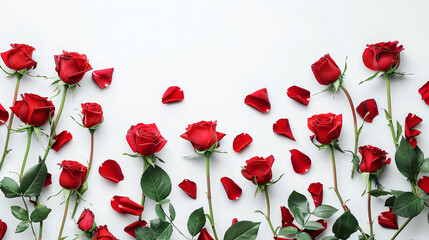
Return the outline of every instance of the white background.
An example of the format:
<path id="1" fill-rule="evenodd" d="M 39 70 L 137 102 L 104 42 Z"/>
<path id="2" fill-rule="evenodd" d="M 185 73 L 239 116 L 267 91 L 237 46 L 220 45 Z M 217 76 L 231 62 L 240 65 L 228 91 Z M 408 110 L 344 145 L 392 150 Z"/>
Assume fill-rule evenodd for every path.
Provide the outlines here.
<path id="1" fill-rule="evenodd" d="M 93 69 L 115 68 L 112 86 L 103 90 L 98 87 L 87 73 L 74 97 L 68 96 L 57 132 L 67 129 L 73 134 L 73 140 L 58 153 L 51 151 L 47 162 L 54 183 L 45 190 L 40 200 L 53 210 L 45 224 L 44 239 L 56 239 L 63 213 L 62 196 L 45 199 L 61 190 L 57 180 L 61 170 L 56 164 L 65 159 L 87 162 L 89 154 L 89 132 L 77 125 L 69 116 L 77 116 L 82 102 L 99 102 L 103 107 L 105 121 L 95 134 L 95 158 L 88 191 L 84 196 L 88 202 L 80 205 L 77 218 L 84 206 L 95 212 L 97 225 L 107 224 L 111 232 L 120 239 L 132 239 L 122 228 L 136 220 L 135 216 L 118 214 L 109 205 L 113 195 L 128 196 L 138 203 L 142 194 L 139 185 L 143 161 L 121 155 L 132 152 L 124 138 L 131 124 L 155 122 L 168 142 L 158 156 L 167 162 L 161 165 L 170 175 L 174 186 L 170 196 L 177 212 L 176 225 L 186 233 L 186 221 L 192 211 L 202 206 L 208 211 L 205 195 L 205 160 L 201 157 L 186 159 L 182 156 L 194 154 L 191 144 L 180 138 L 188 124 L 203 120 L 218 120 L 218 130 L 227 134 L 221 142 L 221 149 L 229 154 L 214 154 L 212 161 L 212 186 L 215 217 L 218 233 L 222 237 L 234 217 L 262 222 L 258 239 L 273 239 L 267 223 L 255 210 L 266 210 L 263 195 L 253 197 L 255 186 L 240 175 L 240 167 L 250 157 L 274 155 L 273 175 L 275 179 L 285 172 L 283 179 L 270 189 L 273 223 L 280 226 L 280 206 L 285 204 L 293 189 L 305 194 L 312 201 L 307 189 L 310 183 L 318 181 L 324 184 L 324 203 L 340 207 L 333 190 L 329 150 L 319 151 L 309 141 L 310 132 L 306 126 L 307 118 L 315 114 L 328 112 L 343 113 L 344 122 L 339 144 L 345 149 L 353 149 L 353 130 L 351 113 L 345 96 L 340 92 L 333 97 L 332 91 L 312 96 L 308 108 L 286 97 L 286 89 L 295 84 L 316 93 L 324 89 L 314 78 L 310 65 L 329 52 L 340 68 L 344 68 L 344 60 L 348 55 L 348 68 L 343 85 L 351 92 L 356 105 L 367 98 L 375 98 L 381 112 L 387 107 L 385 82 L 382 77 L 358 86 L 359 82 L 374 74 L 363 65 L 361 56 L 366 44 L 397 40 L 404 45 L 399 70 L 413 75 L 392 79 L 393 118 L 403 123 L 409 111 L 423 118 L 423 123 L 416 127 L 423 132 L 417 139 L 423 151 L 429 146 L 427 125 L 428 107 L 421 99 L 417 91 L 428 79 L 429 34 L 427 13 L 428 1 L 250 1 L 93 1 L 15 1 L 3 2 L 0 12 L 1 31 L 0 52 L 7 51 L 10 43 L 25 43 L 35 47 L 34 58 L 39 64 L 32 74 L 56 76 L 53 55 L 65 50 L 87 54 Z M 359 175 L 350 180 L 351 155 L 336 152 L 340 191 L 363 228 L 368 232 L 366 209 L 366 197 L 361 197 L 364 186 Z M 393 156 L 394 149 L 386 119 L 381 113 L 372 124 L 366 124 L 359 145 L 370 144 L 384 149 Z M 17 177 L 24 153 L 26 134 L 13 134 L 9 144 L 13 151 L 8 155 L 0 176 Z M 18 221 L 11 215 L 9 206 L 23 204 L 19 199 L 7 199 L 0 195 L 0 218 L 10 226 L 4 239 L 32 239 L 31 230 L 17 235 L 13 233 Z M 428 239 L 427 208 L 409 224 L 397 239 Z M 263 87 L 267 87 L 272 106 L 270 113 L 263 114 L 244 104 L 245 96 Z M 122 167 L 126 179 L 117 185 L 102 178 L 96 170 L 105 159 L 115 159 Z M 20 93 L 30 92 L 45 96 L 53 96 L 50 80 L 26 77 L 22 81 Z M 385 169 L 380 181 L 388 188 L 410 190 L 408 183 L 393 164 Z M 312 166 L 309 172 L 303 175 L 296 174 L 292 169 L 289 150 L 295 147 L 312 158 Z M 236 202 L 228 200 L 219 179 L 226 176 L 231 178 L 243 188 L 243 196 Z M 171 85 L 179 85 L 185 91 L 185 101 L 165 106 L 161 102 L 162 93 Z M 1 73 L 0 103 L 7 108 L 11 105 L 15 81 Z M 288 118 L 296 141 L 272 133 L 272 124 L 280 118 Z M 235 135 L 247 131 L 255 141 L 239 155 L 231 149 Z M 197 200 L 190 199 L 177 185 L 187 177 L 198 184 Z M 27 167 L 34 165 L 42 151 L 41 145 L 34 138 Z M 390 239 L 395 230 L 383 229 L 375 222 L 376 239 Z M 154 201 L 148 200 L 143 215 L 145 220 L 155 219 Z M 373 199 L 373 217 L 386 210 L 383 199 Z M 72 236 L 80 231 L 68 217 L 64 235 Z M 3 149 L 6 126 L 0 128 L 0 145 Z M 331 228 L 338 213 L 329 222 L 327 234 Z M 183 239 L 175 230 L 171 239 Z M 61 97 L 55 97 L 53 101 L 58 108 Z M 17 118 L 14 122 L 15 129 L 20 122 Z M 402 224 L 405 219 L 399 218 L 397 223 Z"/>

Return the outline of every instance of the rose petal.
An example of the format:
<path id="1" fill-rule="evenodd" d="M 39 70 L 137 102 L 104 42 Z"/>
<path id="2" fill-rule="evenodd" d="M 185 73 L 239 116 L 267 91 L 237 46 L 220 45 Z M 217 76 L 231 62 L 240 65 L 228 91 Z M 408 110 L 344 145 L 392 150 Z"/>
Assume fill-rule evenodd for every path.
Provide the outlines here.
<path id="1" fill-rule="evenodd" d="M 9 118 L 9 114 L 4 107 L 0 104 L 0 125 L 4 124 L 8 119 Z"/>
<path id="2" fill-rule="evenodd" d="M 378 223 L 382 226 L 386 228 L 397 229 L 398 229 L 397 219 L 395 214 L 392 214 L 392 209 L 388 210 L 390 211 L 381 212 L 381 213 L 378 217 Z"/>
<path id="3" fill-rule="evenodd" d="M 231 179 L 227 177 L 223 177 L 220 181 L 222 182 L 224 188 L 227 195 L 230 200 L 238 200 L 240 197 L 242 193 L 242 189 Z"/>
<path id="4" fill-rule="evenodd" d="M 316 207 L 317 207 L 322 204 L 323 196 L 323 184 L 319 183 L 321 182 L 317 182 L 315 183 L 311 183 L 309 186 L 308 190 L 310 193 L 313 199 L 315 206 Z"/>
<path id="5" fill-rule="evenodd" d="M 191 198 L 196 199 L 197 186 L 196 183 L 190 180 L 186 179 L 184 179 L 178 186 L 187 194 L 191 197 Z"/>
<path id="6" fill-rule="evenodd" d="M 285 136 L 293 140 L 295 140 L 290 127 L 289 120 L 286 118 L 282 119 L 280 119 L 275 123 L 273 125 L 273 132 L 277 134 Z"/>
<path id="7" fill-rule="evenodd" d="M 143 220 L 139 220 L 130 224 L 124 228 L 124 231 L 129 234 L 135 238 L 136 237 L 135 232 L 135 230 L 142 227 L 146 227 L 147 226 L 147 222 Z"/>
<path id="8" fill-rule="evenodd" d="M 418 182 L 418 186 L 424 191 L 427 193 L 429 193 L 429 177 L 425 176 L 423 176 Z"/>
<path id="9" fill-rule="evenodd" d="M 379 114 L 377 105 L 375 100 L 373 99 L 368 99 L 359 104 L 359 105 L 356 109 L 357 113 L 366 121 L 368 122 L 372 122 L 375 117 Z"/>
<path id="10" fill-rule="evenodd" d="M 308 105 L 310 98 L 310 91 L 307 90 L 297 86 L 296 85 L 289 87 L 287 90 L 287 94 L 289 97 L 297 102 L 302 104 L 308 106 Z"/>
<path id="11" fill-rule="evenodd" d="M 184 93 L 182 89 L 180 87 L 176 86 L 170 86 L 165 92 L 162 97 L 162 102 L 163 104 L 182 101 L 184 100 Z"/>
<path id="12" fill-rule="evenodd" d="M 418 91 L 421 96 L 422 96 L 422 100 L 424 100 L 426 104 L 428 104 L 429 106 L 429 81 L 423 85 Z"/>
<path id="13" fill-rule="evenodd" d="M 291 151 L 290 149 L 291 156 L 291 160 L 293 168 L 296 173 L 301 174 L 305 173 L 310 169 L 311 165 L 311 159 L 306 155 L 300 151 L 296 149 L 292 149 Z"/>
<path id="14" fill-rule="evenodd" d="M 55 141 L 51 148 L 57 152 L 62 148 L 62 146 L 69 142 L 73 138 L 71 133 L 67 131 L 62 131 L 60 134 L 56 135 L 54 139 Z"/>
<path id="15" fill-rule="evenodd" d="M 108 87 L 111 83 L 112 81 L 112 77 L 114 69 L 115 68 L 107 68 L 109 69 L 105 69 L 97 70 L 93 71 L 92 76 L 93 79 L 99 87 L 103 89 L 104 88 Z"/>
<path id="16" fill-rule="evenodd" d="M 298 227 L 293 223 L 294 219 L 293 215 L 291 213 L 288 208 L 284 207 L 286 206 L 282 206 L 280 207 L 281 211 L 281 218 L 282 228 L 285 227 L 291 226 L 296 228 L 300 231 L 301 231 L 299 227 Z"/>
<path id="17" fill-rule="evenodd" d="M 44 187 L 46 187 L 52 184 L 52 175 L 49 173 L 48 172 L 44 183 Z"/>
<path id="18" fill-rule="evenodd" d="M 233 218 L 231 226 L 238 222 L 238 219 L 237 218 Z"/>
<path id="19" fill-rule="evenodd" d="M 233 145 L 233 150 L 238 153 L 239 152 L 241 151 L 253 141 L 252 137 L 248 134 L 246 133 L 242 133 L 238 135 L 234 138 Z"/>
<path id="20" fill-rule="evenodd" d="M 109 159 L 102 163 L 99 168 L 99 172 L 102 177 L 117 183 L 123 180 L 124 178 L 120 165 L 114 160 Z"/>
<path id="21" fill-rule="evenodd" d="M 200 235 L 199 235 L 197 240 L 214 240 L 210 235 L 206 229 L 207 228 L 203 228 L 200 233 Z"/>
<path id="22" fill-rule="evenodd" d="M 125 214 L 129 214 L 138 216 L 139 215 L 143 212 L 144 208 L 144 207 L 137 203 L 129 199 L 128 197 L 118 196 L 115 195 L 112 199 L 111 202 L 111 207 L 116 211 L 119 213 Z"/>
<path id="23" fill-rule="evenodd" d="M 414 114 L 410 113 L 409 113 L 405 120 L 405 125 L 404 129 L 406 140 L 415 148 L 417 145 L 417 140 L 413 137 L 415 137 L 421 133 L 421 131 L 413 129 L 416 125 L 423 121 L 421 118 Z"/>
<path id="24" fill-rule="evenodd" d="M 245 104 L 246 104 L 254 108 L 263 113 L 268 113 L 271 107 L 270 102 L 268 96 L 267 89 L 265 88 L 262 89 L 258 90 L 253 93 L 246 96 L 245 100 Z"/>

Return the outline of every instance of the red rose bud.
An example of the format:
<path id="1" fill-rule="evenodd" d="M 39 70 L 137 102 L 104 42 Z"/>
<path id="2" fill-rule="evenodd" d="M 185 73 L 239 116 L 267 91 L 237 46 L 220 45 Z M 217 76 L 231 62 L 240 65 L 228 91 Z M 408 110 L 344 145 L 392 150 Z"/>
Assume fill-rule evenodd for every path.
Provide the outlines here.
<path id="1" fill-rule="evenodd" d="M 94 224 L 94 216 L 93 212 L 88 209 L 84 209 L 84 210 L 81 214 L 77 222 L 79 229 L 81 229 L 83 231 L 89 231 L 93 228 Z"/>
<path id="2" fill-rule="evenodd" d="M 308 106 L 310 98 L 310 91 L 309 91 L 305 89 L 294 85 L 295 86 L 292 86 L 287 89 L 287 93 L 288 97 L 289 97 L 297 102 L 302 104 L 306 106 Z"/>
<path id="3" fill-rule="evenodd" d="M 78 83 L 83 77 L 86 72 L 92 69 L 85 54 L 80 54 L 75 52 L 71 52 L 63 51 L 63 53 L 59 55 L 54 55 L 56 67 L 55 70 L 56 70 L 61 80 L 66 83 L 73 85 Z"/>
<path id="4" fill-rule="evenodd" d="M 241 172 L 244 177 L 253 183 L 259 185 L 264 185 L 269 182 L 272 178 L 272 170 L 271 170 L 274 160 L 274 159 L 273 155 L 271 155 L 266 158 L 265 159 L 261 157 L 254 157 L 246 161 L 246 165 L 247 164 Z"/>
<path id="5" fill-rule="evenodd" d="M 123 180 L 124 179 L 124 175 L 123 174 L 120 166 L 115 160 L 111 160 L 109 159 L 102 163 L 99 168 L 99 172 L 102 177 L 114 182 L 117 183 Z"/>
<path id="6" fill-rule="evenodd" d="M 199 235 L 197 240 L 214 240 L 211 236 L 206 229 L 207 228 L 203 228 L 200 233 L 200 235 Z"/>
<path id="7" fill-rule="evenodd" d="M 47 173 L 44 184 L 44 187 L 46 187 L 52 184 L 52 175 L 51 173 Z"/>
<path id="8" fill-rule="evenodd" d="M 429 177 L 425 176 L 423 176 L 418 182 L 418 186 L 424 191 L 427 193 L 429 193 Z"/>
<path id="9" fill-rule="evenodd" d="M 277 134 L 282 135 L 293 140 L 295 140 L 290 127 L 289 120 L 286 118 L 281 119 L 277 120 L 277 122 L 273 124 L 273 132 Z"/>
<path id="10" fill-rule="evenodd" d="M 0 219 L 0 240 L 4 238 L 2 237 L 4 237 L 7 230 L 7 224 Z"/>
<path id="11" fill-rule="evenodd" d="M 317 81 L 321 84 L 324 85 L 329 85 L 336 81 L 340 76 L 341 75 L 341 71 L 338 67 L 334 60 L 331 58 L 329 54 L 324 55 L 326 56 L 321 57 L 318 61 L 311 65 L 311 68 Z"/>
<path id="12" fill-rule="evenodd" d="M 403 49 L 403 45 L 397 46 L 398 41 L 391 42 L 382 42 L 374 44 L 368 44 L 363 54 L 363 61 L 366 67 L 372 70 L 377 71 L 384 72 L 388 71 L 393 68 L 397 65 L 399 65 L 400 59 L 400 53 Z"/>
<path id="13" fill-rule="evenodd" d="M 268 96 L 267 89 L 265 88 L 262 89 L 258 90 L 253 93 L 246 96 L 245 100 L 245 104 L 246 104 L 254 108 L 263 113 L 268 113 L 271 107 L 270 102 Z"/>
<path id="14" fill-rule="evenodd" d="M 252 137 L 248 134 L 246 133 L 242 133 L 238 135 L 234 138 L 233 145 L 233 150 L 238 153 L 239 152 L 240 152 L 253 141 Z"/>
<path id="15" fill-rule="evenodd" d="M 357 113 L 367 122 L 369 122 L 371 123 L 375 117 L 379 114 L 377 105 L 375 100 L 373 99 L 368 99 L 359 104 L 359 105 L 356 109 Z"/>
<path id="16" fill-rule="evenodd" d="M 50 115 L 51 119 L 54 115 L 55 108 L 52 102 L 53 101 L 49 101 L 45 98 L 35 94 L 30 94 L 26 93 L 22 95 L 21 94 L 22 100 L 16 102 L 14 106 L 10 108 L 20 120 L 26 124 L 39 127 L 46 123 Z"/>
<path id="17" fill-rule="evenodd" d="M 359 147 L 359 152 L 362 156 L 361 162 L 360 165 L 360 171 L 363 172 L 375 173 L 376 172 L 380 169 L 386 164 L 390 164 L 390 158 L 386 160 L 387 157 L 386 157 L 388 153 L 380 149 L 381 148 L 374 147 L 370 145 L 367 145 Z"/>
<path id="18" fill-rule="evenodd" d="M 102 226 L 99 226 L 96 230 L 94 235 L 93 240 L 117 240 L 117 238 L 110 233 L 106 225 Z"/>
<path id="19" fill-rule="evenodd" d="M 291 161 L 294 171 L 299 174 L 302 174 L 307 173 L 311 166 L 311 160 L 307 155 L 296 149 L 292 149 L 291 151 L 290 149 L 291 157 Z"/>
<path id="20" fill-rule="evenodd" d="M 313 199 L 315 207 L 317 207 L 322 204 L 323 198 L 323 184 L 320 183 L 320 182 L 310 183 L 308 190 L 310 193 Z"/>
<path id="21" fill-rule="evenodd" d="M 207 150 L 211 148 L 214 144 L 219 142 L 226 134 L 216 131 L 217 121 L 201 121 L 190 125 L 186 128 L 186 132 L 181 135 L 181 137 L 191 142 L 191 143 L 196 150 L 201 151 Z M 219 147 L 219 144 L 216 146 Z"/>
<path id="22" fill-rule="evenodd" d="M 119 213 L 125 214 L 129 214 L 139 216 L 143 211 L 144 207 L 137 203 L 129 199 L 128 197 L 118 196 L 115 195 L 112 199 L 111 202 L 111 207 L 116 211 Z"/>
<path id="23" fill-rule="evenodd" d="M 54 143 L 51 148 L 57 152 L 61 149 L 63 145 L 64 145 L 68 142 L 73 138 L 70 132 L 66 131 L 62 131 L 62 132 L 54 137 L 55 142 Z"/>
<path id="24" fill-rule="evenodd" d="M 9 50 L 5 52 L 1 53 L 1 57 L 8 68 L 18 71 L 25 69 L 28 71 L 29 70 L 33 68 L 36 68 L 37 64 L 32 58 L 33 50 L 34 52 L 35 48 L 31 46 L 24 44 L 11 44 L 12 49 Z"/>
<path id="25" fill-rule="evenodd" d="M 4 107 L 0 104 L 0 125 L 4 124 L 8 119 L 9 118 L 9 114 Z"/>
<path id="26" fill-rule="evenodd" d="M 409 113 L 406 118 L 405 121 L 405 129 L 404 129 L 406 140 L 415 148 L 417 145 L 417 141 L 414 137 L 418 136 L 421 132 L 421 131 L 413 129 L 415 126 L 423 121 L 421 118 L 414 114 L 410 113 Z"/>
<path id="27" fill-rule="evenodd" d="M 109 69 L 105 69 L 97 70 L 93 71 L 92 76 L 93 79 L 99 87 L 103 89 L 104 88 L 108 87 L 111 83 L 112 81 L 112 77 L 114 69 L 115 68 L 107 68 Z"/>
<path id="28" fill-rule="evenodd" d="M 196 183 L 190 180 L 186 179 L 184 179 L 178 186 L 188 195 L 192 198 L 195 199 L 196 199 L 197 187 Z"/>
<path id="29" fill-rule="evenodd" d="M 165 92 L 162 97 L 162 102 L 163 104 L 176 102 L 183 101 L 184 99 L 184 95 L 183 91 L 180 87 L 176 86 L 170 86 Z"/>
<path id="30" fill-rule="evenodd" d="M 135 238 L 136 237 L 135 232 L 135 230 L 142 227 L 146 227 L 147 226 L 147 222 L 143 220 L 139 220 L 137 221 L 132 223 L 124 228 L 124 231 L 129 234 Z"/>
<path id="31" fill-rule="evenodd" d="M 161 150 L 167 142 L 162 136 L 156 125 L 157 124 L 146 124 L 140 123 L 132 126 L 127 132 L 126 139 L 133 152 L 138 153 L 144 156 L 149 156 Z"/>
<path id="32" fill-rule="evenodd" d="M 90 128 L 95 126 L 99 124 L 103 121 L 103 113 L 102 108 L 99 104 L 95 103 L 88 103 L 90 102 L 81 104 L 83 117 L 83 124 L 86 128 Z"/>
<path id="33" fill-rule="evenodd" d="M 426 102 L 425 103 L 429 105 L 429 81 L 423 85 L 418 91 L 421 96 L 422 96 L 422 100 Z"/>
<path id="34" fill-rule="evenodd" d="M 340 135 L 342 126 L 342 115 L 337 115 L 330 113 L 326 113 L 328 114 L 323 114 L 315 115 L 308 119 L 308 128 L 315 134 L 311 138 L 316 137 L 317 141 L 322 144 L 330 144 L 332 140 L 338 139 Z"/>
<path id="35" fill-rule="evenodd" d="M 224 188 L 229 200 L 238 200 L 240 197 L 242 193 L 242 189 L 231 179 L 227 177 L 224 177 L 220 179 L 220 180 Z"/>
<path id="36" fill-rule="evenodd" d="M 66 189 L 76 190 L 79 189 L 84 182 L 86 175 L 87 171 L 87 167 L 75 161 L 64 160 L 61 164 L 59 164 L 62 168 L 62 172 L 61 172 L 59 181 L 61 186 Z"/>
<path id="37" fill-rule="evenodd" d="M 397 219 L 396 215 L 392 213 L 392 209 L 391 207 L 389 211 L 381 212 L 381 213 L 378 217 L 378 223 L 382 226 L 386 228 L 394 229 L 398 229 Z"/>

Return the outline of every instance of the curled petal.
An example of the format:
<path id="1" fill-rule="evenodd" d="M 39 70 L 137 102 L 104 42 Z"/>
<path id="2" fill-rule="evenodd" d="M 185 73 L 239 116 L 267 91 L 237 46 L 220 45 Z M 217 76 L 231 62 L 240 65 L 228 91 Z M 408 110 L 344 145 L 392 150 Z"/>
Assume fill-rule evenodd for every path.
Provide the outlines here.
<path id="1" fill-rule="evenodd" d="M 136 216 L 140 215 L 143 211 L 144 207 L 137 203 L 129 199 L 128 197 L 118 196 L 115 195 L 112 199 L 111 202 L 111 207 L 116 211 L 119 213 L 126 214 L 136 215 Z"/>
<path id="2" fill-rule="evenodd" d="M 382 226 L 386 228 L 397 229 L 398 229 L 397 219 L 396 215 L 392 213 L 392 209 L 388 210 L 390 211 L 381 212 L 381 213 L 378 217 L 378 223 Z"/>
<path id="3" fill-rule="evenodd" d="M 423 121 L 421 118 L 414 114 L 410 113 L 409 113 L 405 120 L 405 129 L 404 129 L 406 140 L 415 148 L 417 145 L 417 140 L 413 137 L 415 137 L 421 133 L 421 131 L 413 129 L 415 126 Z"/>
<path id="4" fill-rule="evenodd" d="M 103 89 L 104 88 L 108 87 L 111 83 L 112 81 L 112 77 L 114 69 L 115 68 L 107 68 L 109 69 L 105 69 L 97 70 L 93 71 L 92 76 L 93 79 L 99 87 Z"/>
<path id="5" fill-rule="evenodd" d="M 200 235 L 199 235 L 197 240 L 214 240 L 211 236 L 206 229 L 207 228 L 203 228 L 200 233 Z"/>
<path id="6" fill-rule="evenodd" d="M 368 122 L 372 122 L 375 117 L 379 114 L 377 105 L 375 100 L 373 99 L 368 99 L 359 104 L 359 105 L 356 109 L 357 113 L 366 121 Z"/>
<path id="7" fill-rule="evenodd" d="M 57 152 L 62 148 L 62 146 L 69 142 L 73 138 L 71 133 L 67 131 L 62 131 L 60 134 L 56 135 L 54 139 L 55 141 L 51 148 Z"/>
<path id="8" fill-rule="evenodd" d="M 99 172 L 102 177 L 117 183 L 123 180 L 124 179 L 124 175 L 123 174 L 120 166 L 115 160 L 111 160 L 109 159 L 102 163 L 99 168 Z"/>
<path id="9" fill-rule="evenodd" d="M 311 159 L 306 155 L 300 151 L 296 149 L 292 149 L 291 151 L 290 149 L 291 156 L 291 160 L 293 168 L 296 173 L 301 174 L 305 173 L 310 169 L 311 165 Z"/>
<path id="10" fill-rule="evenodd" d="M 132 223 L 124 228 L 124 231 L 129 234 L 135 238 L 136 237 L 135 232 L 135 230 L 141 227 L 145 227 L 147 226 L 147 222 L 143 220 L 139 220 L 137 221 Z"/>
<path id="11" fill-rule="evenodd" d="M 295 140 L 290 127 L 289 120 L 286 118 L 282 119 L 280 119 L 275 123 L 273 125 L 273 132 L 277 134 L 285 136 L 293 140 Z"/>
<path id="12" fill-rule="evenodd" d="M 227 195 L 230 200 L 238 200 L 240 197 L 242 193 L 242 189 L 231 179 L 227 177 L 223 177 L 220 181 L 222 182 L 224 188 Z"/>
<path id="13" fill-rule="evenodd" d="M 302 104 L 308 106 L 310 98 L 310 91 L 307 90 L 297 86 L 296 85 L 289 87 L 287 90 L 287 94 L 289 97 L 297 102 Z"/>
<path id="14" fill-rule="evenodd" d="M 418 186 L 424 191 L 427 193 L 429 193 L 429 177 L 425 176 L 423 176 L 418 182 Z"/>
<path id="15" fill-rule="evenodd" d="M 241 151 L 253 141 L 252 137 L 248 134 L 246 133 L 242 133 L 238 135 L 234 138 L 233 145 L 233 150 L 238 153 L 239 152 Z"/>
<path id="16" fill-rule="evenodd" d="M 311 183 L 309 186 L 308 190 L 310 193 L 313 199 L 315 206 L 316 207 L 317 207 L 322 204 L 323 196 L 323 184 L 319 183 L 321 182 L 317 182 L 315 183 Z"/>
<path id="17" fill-rule="evenodd" d="M 163 104 L 182 101 L 184 100 L 184 93 L 182 89 L 180 87 L 176 86 L 170 86 L 165 92 L 162 97 L 162 102 Z"/>
<path id="18" fill-rule="evenodd" d="M 422 100 L 426 102 L 425 103 L 429 105 L 429 81 L 423 85 L 418 91 L 421 96 L 422 96 Z"/>
<path id="19" fill-rule="evenodd" d="M 254 108 L 263 113 L 268 113 L 271 107 L 270 102 L 268 96 L 267 89 L 265 88 L 263 88 L 251 94 L 246 96 L 245 100 L 245 104 L 246 104 Z"/>
<path id="20" fill-rule="evenodd" d="M 186 179 L 184 179 L 178 186 L 187 194 L 191 197 L 191 198 L 196 199 L 197 186 L 196 183 L 190 180 Z"/>
<path id="21" fill-rule="evenodd" d="M 8 119 L 9 118 L 9 114 L 4 107 L 0 104 L 0 125 L 4 124 Z"/>

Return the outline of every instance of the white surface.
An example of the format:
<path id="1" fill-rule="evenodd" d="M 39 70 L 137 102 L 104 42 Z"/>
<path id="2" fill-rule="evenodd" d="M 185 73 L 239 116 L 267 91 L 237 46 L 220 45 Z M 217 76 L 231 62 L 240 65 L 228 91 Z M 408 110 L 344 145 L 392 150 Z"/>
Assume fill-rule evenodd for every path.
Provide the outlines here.
<path id="1" fill-rule="evenodd" d="M 105 121 L 96 133 L 94 170 L 89 177 L 90 189 L 84 195 L 88 202 L 81 205 L 77 217 L 85 206 L 95 212 L 97 225 L 107 224 L 111 232 L 120 239 L 132 239 L 122 228 L 136 220 L 135 216 L 118 214 L 109 206 L 112 195 L 125 195 L 139 203 L 141 194 L 139 183 L 143 161 L 121 155 L 131 151 L 125 139 L 126 132 L 132 124 L 155 122 L 168 142 L 159 155 L 167 164 L 160 164 L 171 176 L 174 187 L 170 196 L 177 212 L 176 224 L 186 233 L 186 221 L 191 211 L 202 206 L 208 211 L 205 195 L 205 161 L 201 158 L 186 159 L 182 157 L 193 153 L 191 144 L 179 137 L 187 125 L 202 120 L 218 120 L 218 130 L 228 134 L 221 142 L 221 149 L 229 154 L 215 154 L 212 161 L 212 186 L 215 217 L 218 232 L 221 237 L 234 217 L 262 222 L 258 239 L 273 239 L 263 216 L 252 213 L 257 209 L 265 211 L 265 201 L 262 195 L 253 199 L 254 185 L 241 176 L 240 168 L 246 160 L 256 155 L 265 157 L 272 154 L 276 157 L 273 170 L 274 179 L 286 172 L 282 180 L 270 189 L 273 224 L 280 225 L 280 205 L 287 205 L 287 197 L 293 189 L 303 193 L 312 201 L 306 187 L 312 182 L 319 181 L 324 184 L 324 203 L 339 207 L 333 191 L 328 189 L 332 184 L 329 150 L 318 152 L 308 139 L 310 132 L 306 125 L 306 119 L 314 114 L 329 112 L 343 113 L 344 123 L 339 144 L 345 149 L 353 149 L 353 127 L 349 106 L 342 92 L 335 96 L 330 92 L 312 96 L 308 108 L 286 97 L 286 88 L 295 84 L 310 90 L 312 94 L 323 90 L 312 74 L 310 65 L 325 53 L 329 53 L 340 67 L 344 68 L 344 60 L 348 55 L 348 68 L 344 85 L 350 90 L 356 105 L 367 98 L 375 98 L 381 114 L 386 105 L 385 84 L 382 78 L 357 86 L 359 82 L 374 73 L 362 64 L 361 55 L 367 43 L 398 40 L 406 47 L 402 53 L 400 70 L 414 75 L 394 79 L 392 83 L 393 118 L 402 122 L 410 111 L 425 119 L 417 128 L 423 132 L 417 139 L 422 149 L 429 145 L 426 123 L 428 106 L 421 100 L 417 91 L 428 79 L 427 56 L 429 52 L 427 11 L 429 3 L 424 1 L 404 2 L 400 1 L 162 1 L 52 1 L 15 1 L 3 2 L 0 12 L 1 29 L 0 52 L 8 50 L 10 43 L 26 43 L 35 47 L 34 59 L 38 62 L 38 68 L 31 73 L 55 76 L 53 55 L 65 50 L 87 54 L 94 69 L 115 68 L 113 84 L 103 91 L 86 75 L 74 97 L 68 97 L 58 131 L 68 129 L 75 138 L 58 153 L 51 151 L 47 162 L 54 183 L 46 189 L 40 199 L 53 210 L 45 224 L 44 239 L 56 239 L 64 208 L 61 196 L 45 200 L 60 190 L 58 179 L 60 171 L 56 164 L 67 158 L 85 163 L 89 154 L 89 132 L 75 124 L 69 115 L 77 116 L 82 102 L 95 101 L 103 106 Z M 367 232 L 366 199 L 360 197 L 364 187 L 359 176 L 351 180 L 349 176 L 351 165 L 349 155 L 336 152 L 340 191 Z M 384 115 L 379 115 L 373 123 L 365 125 L 360 144 L 373 144 L 393 154 L 394 148 Z M 13 134 L 10 144 L 13 150 L 7 158 L 0 176 L 16 177 L 8 171 L 20 171 L 26 134 Z M 10 214 L 9 205 L 23 205 L 19 199 L 7 199 L 0 195 L 0 218 L 10 226 L 4 239 L 32 239 L 31 231 L 15 235 L 13 233 L 18 221 Z M 263 87 L 267 88 L 273 109 L 267 114 L 263 114 L 242 103 L 246 95 Z M 115 159 L 122 167 L 125 177 L 124 181 L 114 184 L 100 177 L 96 170 L 105 159 Z M 411 222 L 397 239 L 427 239 L 426 210 Z M 293 148 L 299 149 L 312 158 L 312 166 L 308 174 L 300 175 L 293 172 L 289 150 Z M 53 96 L 50 81 L 27 77 L 22 80 L 20 93 L 33 92 L 45 96 Z M 393 164 L 387 167 L 380 181 L 388 188 L 409 190 L 408 184 Z M 219 179 L 225 176 L 231 177 L 243 188 L 243 195 L 236 203 L 228 200 Z M 185 99 L 182 103 L 167 105 L 161 103 L 161 95 L 171 85 L 179 85 L 185 91 Z M 296 142 L 273 133 L 272 125 L 278 118 L 289 118 Z M 15 81 L 1 74 L 0 102 L 7 108 L 11 103 Z M 240 132 L 248 132 L 255 141 L 239 155 L 232 150 L 232 140 Z M 192 200 L 176 186 L 186 177 L 198 183 L 197 200 Z M 27 166 L 33 165 L 42 150 L 35 137 Z M 383 229 L 375 222 L 376 239 L 390 239 L 395 230 Z M 149 200 L 145 206 L 144 219 L 155 219 L 154 202 Z M 373 199 L 373 217 L 386 210 L 381 199 Z M 80 231 L 68 217 L 64 235 L 72 236 Z M 1 126 L 0 132 L 2 148 L 6 128 Z M 183 239 L 175 230 L 171 239 Z M 335 218 L 331 218 L 328 227 L 328 234 Z M 56 97 L 53 104 L 59 106 L 60 98 Z"/>

